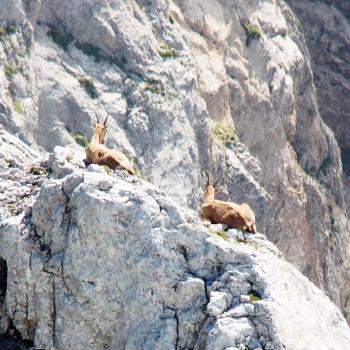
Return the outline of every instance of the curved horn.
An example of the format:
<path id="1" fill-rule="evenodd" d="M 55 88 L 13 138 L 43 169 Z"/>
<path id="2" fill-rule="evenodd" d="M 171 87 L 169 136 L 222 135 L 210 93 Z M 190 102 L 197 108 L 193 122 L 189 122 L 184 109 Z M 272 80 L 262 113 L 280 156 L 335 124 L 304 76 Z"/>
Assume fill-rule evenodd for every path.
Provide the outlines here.
<path id="1" fill-rule="evenodd" d="M 109 116 L 109 113 L 107 113 L 107 116 L 103 124 L 105 126 L 106 126 L 107 120 Z"/>
<path id="2" fill-rule="evenodd" d="M 215 188 L 216 188 L 216 186 L 221 179 L 223 175 L 222 173 L 216 180 L 213 184 L 212 186 Z"/>
<path id="3" fill-rule="evenodd" d="M 101 123 L 100 122 L 97 112 L 95 110 L 96 120 L 97 118 L 97 123 Z"/>

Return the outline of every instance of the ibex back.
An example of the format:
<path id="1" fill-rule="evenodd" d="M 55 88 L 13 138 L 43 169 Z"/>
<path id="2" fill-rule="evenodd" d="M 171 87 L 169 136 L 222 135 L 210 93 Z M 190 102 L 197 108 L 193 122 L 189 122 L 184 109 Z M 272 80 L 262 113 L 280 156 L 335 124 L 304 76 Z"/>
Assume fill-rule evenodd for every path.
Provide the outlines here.
<path id="1" fill-rule="evenodd" d="M 205 189 L 204 199 L 204 203 L 201 208 L 201 216 L 206 219 L 214 223 L 221 223 L 226 224 L 232 228 L 236 228 L 240 229 L 244 231 L 256 232 L 255 216 L 249 205 L 245 203 L 241 204 L 240 205 L 232 202 L 228 202 L 217 200 L 215 200 L 215 186 L 217 182 L 213 185 L 209 185 L 209 177 L 208 182 Z"/>

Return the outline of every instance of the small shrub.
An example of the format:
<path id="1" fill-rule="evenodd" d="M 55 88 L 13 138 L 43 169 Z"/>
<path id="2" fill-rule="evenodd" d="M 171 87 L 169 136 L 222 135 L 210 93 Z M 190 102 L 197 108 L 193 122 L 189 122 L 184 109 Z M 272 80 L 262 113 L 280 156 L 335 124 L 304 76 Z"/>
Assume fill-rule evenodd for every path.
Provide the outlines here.
<path id="1" fill-rule="evenodd" d="M 148 175 L 146 174 L 145 169 L 141 168 L 143 169 L 138 169 L 137 171 L 137 175 L 143 180 L 149 182 L 150 182 L 150 179 Z"/>
<path id="2" fill-rule="evenodd" d="M 209 232 L 212 234 L 216 235 L 227 241 L 229 239 L 227 233 L 227 232 L 219 230 L 215 230 L 211 228 L 209 228 Z"/>
<path id="3" fill-rule="evenodd" d="M 144 90 L 147 91 L 147 90 L 157 94 L 165 95 L 165 92 L 163 84 L 159 81 L 154 79 L 147 79 L 144 84 Z"/>
<path id="4" fill-rule="evenodd" d="M 30 173 L 34 175 L 38 175 L 47 174 L 47 170 L 41 166 L 37 165 L 33 165 L 30 170 Z"/>
<path id="5" fill-rule="evenodd" d="M 173 26 L 174 22 L 174 18 L 173 20 L 172 16 L 169 16 L 169 21 Z"/>
<path id="6" fill-rule="evenodd" d="M 66 157 L 66 161 L 71 162 L 72 161 L 74 157 L 73 158 L 73 153 L 71 152 L 67 154 Z"/>
<path id="7" fill-rule="evenodd" d="M 110 173 L 111 175 L 113 171 L 112 170 L 108 165 L 102 165 L 106 173 L 110 175 Z"/>
<path id="8" fill-rule="evenodd" d="M 81 77 L 83 78 L 79 78 L 79 82 L 85 89 L 89 96 L 93 99 L 97 98 L 98 96 L 97 90 L 92 79 L 88 77 Z"/>
<path id="9" fill-rule="evenodd" d="M 8 179 L 12 181 L 17 181 L 18 179 L 16 175 L 11 174 L 11 175 L 8 176 Z"/>
<path id="10" fill-rule="evenodd" d="M 52 37 L 53 41 L 58 45 L 64 49 L 64 51 L 67 51 L 68 49 L 69 44 L 73 41 L 73 37 L 69 32 L 68 34 L 62 26 L 53 26 L 55 27 L 50 27 L 48 34 L 48 35 Z"/>
<path id="11" fill-rule="evenodd" d="M 16 74 L 18 70 L 17 69 L 14 65 L 8 64 L 7 63 L 4 67 L 4 72 L 7 78 L 10 79 Z"/>
<path id="12" fill-rule="evenodd" d="M 74 139 L 76 143 L 83 147 L 87 147 L 89 143 L 89 140 L 82 134 L 78 133 L 70 132 L 71 137 Z"/>
<path id="13" fill-rule="evenodd" d="M 261 36 L 261 31 L 259 27 L 257 25 L 250 22 L 247 22 L 243 23 L 243 28 L 245 29 L 247 37 L 246 42 L 246 46 L 249 46 L 252 40 L 256 39 L 257 41 Z"/>
<path id="14" fill-rule="evenodd" d="M 179 56 L 178 52 L 167 43 L 163 42 L 164 43 L 161 43 L 157 50 L 158 53 L 161 57 L 166 58 L 175 58 Z"/>
<path id="15" fill-rule="evenodd" d="M 14 96 L 12 96 L 12 99 L 14 111 L 20 114 L 25 115 L 25 113 L 22 106 L 20 101 Z"/>
<path id="16" fill-rule="evenodd" d="M 16 34 L 17 30 L 17 25 L 15 24 L 11 24 L 7 25 L 6 29 L 6 33 L 9 35 L 13 35 Z"/>
<path id="17" fill-rule="evenodd" d="M 225 126 L 222 122 L 218 121 L 217 121 L 214 128 L 213 133 L 214 137 L 221 143 L 226 146 L 228 146 L 235 143 L 237 139 L 237 137 L 235 133 L 235 130 L 231 127 Z"/>
<path id="18" fill-rule="evenodd" d="M 7 34 L 6 28 L 2 27 L 0 27 L 0 38 L 4 38 Z"/>
<path id="19" fill-rule="evenodd" d="M 0 27 L 0 40 L 5 41 L 5 40 L 9 40 L 11 35 L 14 35 L 17 31 L 17 26 L 14 24 L 10 24 L 5 27 Z"/>
<path id="20" fill-rule="evenodd" d="M 262 300 L 261 295 L 255 291 L 252 290 L 248 295 L 249 295 L 251 303 L 252 302 L 254 302 Z"/>

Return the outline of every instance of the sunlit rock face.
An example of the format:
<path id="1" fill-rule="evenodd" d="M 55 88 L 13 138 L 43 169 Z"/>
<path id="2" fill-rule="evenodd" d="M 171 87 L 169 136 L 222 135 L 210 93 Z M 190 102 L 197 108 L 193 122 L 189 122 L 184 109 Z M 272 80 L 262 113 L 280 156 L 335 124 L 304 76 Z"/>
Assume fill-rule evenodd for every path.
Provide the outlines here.
<path id="1" fill-rule="evenodd" d="M 106 144 L 127 154 L 143 178 L 147 179 L 182 207 L 198 210 L 202 202 L 207 172 L 214 177 L 222 176 L 220 198 L 248 204 L 255 210 L 258 229 L 277 245 L 287 260 L 330 296 L 344 313 L 348 313 L 349 279 L 349 223 L 345 215 L 340 152 L 333 134 L 321 119 L 307 45 L 298 19 L 284 1 L 141 1 L 10 1 L 0 0 L 1 39 L 0 44 L 0 122 L 6 130 L 42 153 L 51 152 L 57 146 L 67 147 L 74 151 L 83 152 L 81 145 L 89 141 L 96 111 L 102 118 L 110 113 Z"/>
<path id="2" fill-rule="evenodd" d="M 244 349 L 286 349 L 297 350 L 309 347 L 325 350 L 346 350 L 350 341 L 350 330 L 342 314 L 326 295 L 283 258 L 279 250 L 260 233 L 253 234 L 201 221 L 193 211 L 181 207 L 151 184 L 120 171 L 107 173 L 103 167 L 92 165 L 85 169 L 80 166 L 81 153 L 58 147 L 41 167 L 50 173 L 49 179 L 45 179 L 38 194 L 31 194 L 32 203 L 24 213 L 4 219 L 0 225 L 0 295 L 1 309 L 0 316 L 1 332 L 7 334 L 6 343 L 25 349 L 25 344 L 44 349 Z M 12 329 L 16 329 L 15 336 L 22 339 L 21 343 L 9 337 Z M 1 347 L 6 342 L 0 336 Z M 6 284 L 2 283 L 6 274 Z"/>

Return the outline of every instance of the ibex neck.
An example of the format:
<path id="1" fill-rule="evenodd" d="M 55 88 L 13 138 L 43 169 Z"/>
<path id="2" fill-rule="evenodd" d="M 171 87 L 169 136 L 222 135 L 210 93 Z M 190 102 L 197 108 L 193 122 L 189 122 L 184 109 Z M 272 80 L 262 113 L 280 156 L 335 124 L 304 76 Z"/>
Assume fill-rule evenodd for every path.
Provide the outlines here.
<path id="1" fill-rule="evenodd" d="M 215 188 L 212 186 L 207 186 L 205 190 L 204 197 L 204 203 L 209 203 L 215 200 Z"/>
<path id="2" fill-rule="evenodd" d="M 92 143 L 96 143 L 98 144 L 102 143 L 100 141 L 99 135 L 96 133 L 94 134 L 93 135 L 91 141 Z"/>

